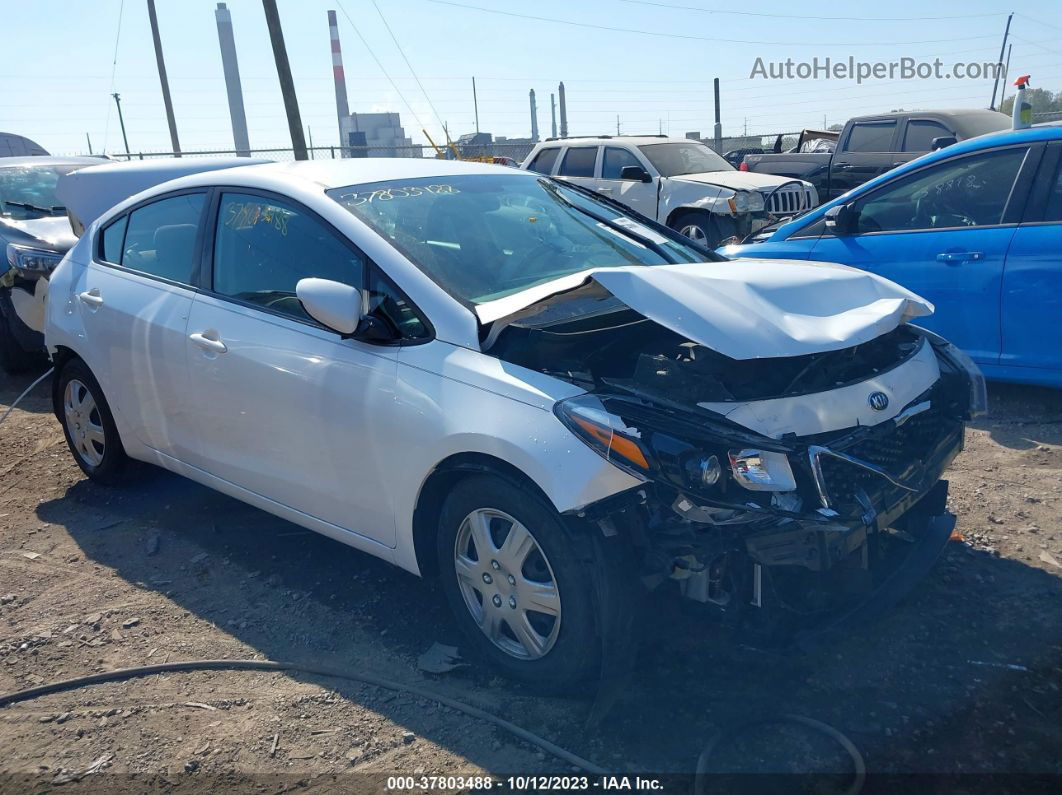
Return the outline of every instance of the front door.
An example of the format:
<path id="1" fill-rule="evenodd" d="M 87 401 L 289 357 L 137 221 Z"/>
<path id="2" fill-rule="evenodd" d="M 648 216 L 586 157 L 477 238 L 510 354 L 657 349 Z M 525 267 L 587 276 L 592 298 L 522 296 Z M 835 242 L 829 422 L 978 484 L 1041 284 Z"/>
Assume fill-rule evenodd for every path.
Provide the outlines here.
<path id="1" fill-rule="evenodd" d="M 223 192 L 218 203 L 212 255 L 212 289 L 196 296 L 188 326 L 189 391 L 194 395 L 200 431 L 200 452 L 192 464 L 240 487 L 331 524 L 394 547 L 395 533 L 387 470 L 381 454 L 393 433 L 397 349 L 344 339 L 309 318 L 294 292 L 299 279 L 318 276 L 364 288 L 368 262 L 330 227 L 300 205 L 267 195 Z"/>
<path id="2" fill-rule="evenodd" d="M 121 417 L 121 425 L 133 433 L 147 447 L 183 459 L 194 445 L 194 422 L 187 399 L 186 328 L 195 290 L 199 258 L 198 237 L 206 193 L 192 192 L 163 198 L 141 206 L 115 220 L 101 232 L 101 244 L 75 285 L 76 307 L 81 314 L 86 335 L 84 355 L 91 370 L 97 375 L 113 410 Z"/>
<path id="3" fill-rule="evenodd" d="M 630 166 L 638 167 L 649 174 L 647 167 L 628 149 L 606 146 L 603 151 L 601 162 L 601 175 L 595 188 L 604 195 L 622 203 L 650 219 L 657 220 L 659 176 L 648 182 L 621 178 L 622 168 Z"/>
<path id="4" fill-rule="evenodd" d="M 1004 261 L 1017 224 L 1009 222 L 1008 209 L 1023 198 L 1011 193 L 1029 149 L 1025 145 L 962 156 L 934 164 L 876 188 L 850 203 L 859 214 L 856 234 L 822 237 L 812 250 L 811 259 L 838 262 L 870 271 L 900 284 L 935 304 L 934 315 L 914 321 L 948 338 L 982 364 L 995 364 L 1000 355 L 1000 298 Z"/>

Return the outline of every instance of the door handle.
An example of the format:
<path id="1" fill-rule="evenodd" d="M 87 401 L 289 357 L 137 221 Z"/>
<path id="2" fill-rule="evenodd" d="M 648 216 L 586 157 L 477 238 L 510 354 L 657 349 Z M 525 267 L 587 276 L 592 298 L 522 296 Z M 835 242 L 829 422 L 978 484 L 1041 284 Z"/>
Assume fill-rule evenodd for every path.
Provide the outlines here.
<path id="1" fill-rule="evenodd" d="M 98 308 L 103 305 L 104 301 L 98 288 L 92 288 L 91 290 L 79 293 L 78 297 L 81 302 L 94 309 Z"/>
<path id="2" fill-rule="evenodd" d="M 188 338 L 196 345 L 206 351 L 214 353 L 223 353 L 227 352 L 227 346 L 219 339 L 212 339 L 203 335 L 202 333 L 191 333 Z"/>
<path id="3" fill-rule="evenodd" d="M 613 191 L 613 187 L 599 187 L 597 192 L 606 193 L 610 193 Z"/>
<path id="4" fill-rule="evenodd" d="M 983 261 L 985 257 L 984 253 L 976 251 L 974 252 L 947 252 L 938 254 L 935 258 L 939 261 L 950 264 L 959 264 L 963 262 L 972 262 Z"/>

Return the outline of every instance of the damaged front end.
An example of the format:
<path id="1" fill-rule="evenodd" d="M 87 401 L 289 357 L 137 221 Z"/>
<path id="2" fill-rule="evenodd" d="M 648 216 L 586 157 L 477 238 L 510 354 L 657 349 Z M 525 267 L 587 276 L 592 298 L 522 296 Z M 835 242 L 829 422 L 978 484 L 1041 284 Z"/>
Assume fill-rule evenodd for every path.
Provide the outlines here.
<path id="1" fill-rule="evenodd" d="M 491 331 L 491 354 L 578 384 L 588 392 L 556 404 L 555 413 L 571 432 L 612 463 L 644 481 L 640 487 L 583 509 L 578 516 L 597 524 L 605 535 L 624 535 L 635 548 L 649 587 L 673 587 L 688 598 L 714 607 L 725 621 L 772 645 L 822 631 L 870 607 L 880 609 L 896 601 L 928 571 L 950 535 L 955 519 L 946 512 L 947 484 L 940 476 L 963 446 L 965 421 L 983 408 L 983 382 L 971 362 L 946 341 L 904 322 L 859 344 L 793 356 L 738 359 L 691 340 L 632 309 L 593 281 L 559 299 L 542 302 Z"/>

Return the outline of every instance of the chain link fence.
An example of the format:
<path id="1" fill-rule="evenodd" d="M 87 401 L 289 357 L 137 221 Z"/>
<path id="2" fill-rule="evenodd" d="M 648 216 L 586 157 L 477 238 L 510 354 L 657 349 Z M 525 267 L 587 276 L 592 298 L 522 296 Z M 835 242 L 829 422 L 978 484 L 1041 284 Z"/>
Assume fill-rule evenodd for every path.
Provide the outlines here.
<path id="1" fill-rule="evenodd" d="M 457 159 L 500 163 L 509 165 L 520 164 L 536 145 L 529 141 L 512 142 L 498 141 L 493 143 L 472 145 L 455 143 L 440 145 L 437 149 L 426 145 L 345 147 L 337 146 L 324 146 L 308 147 L 308 158 L 314 160 L 381 157 Z M 698 139 L 721 154 L 733 152 L 750 153 L 784 151 L 796 146 L 800 132 L 723 137 L 718 144 L 713 138 Z M 179 156 L 186 157 L 241 156 L 279 161 L 293 161 L 295 157 L 292 147 L 275 147 L 240 151 L 233 149 L 186 150 L 180 153 L 165 151 L 153 151 L 110 154 L 117 160 L 140 160 Z M 577 137 L 566 140 L 578 141 Z"/>

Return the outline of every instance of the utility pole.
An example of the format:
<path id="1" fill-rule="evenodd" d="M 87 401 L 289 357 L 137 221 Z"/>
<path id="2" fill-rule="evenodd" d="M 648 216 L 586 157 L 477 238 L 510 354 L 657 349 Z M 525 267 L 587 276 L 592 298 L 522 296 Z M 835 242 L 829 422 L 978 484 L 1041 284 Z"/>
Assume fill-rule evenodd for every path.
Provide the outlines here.
<path id="1" fill-rule="evenodd" d="M 720 101 L 720 83 L 719 78 L 714 78 L 714 125 L 713 134 L 716 150 L 721 152 L 722 145 L 721 141 L 722 135 Z"/>
<path id="2" fill-rule="evenodd" d="M 307 160 L 308 156 L 297 100 L 277 8 L 276 0 L 263 0 L 263 6 L 285 107 L 295 160 Z"/>
<path id="3" fill-rule="evenodd" d="M 147 0 L 148 11 L 161 87 L 173 153 L 179 158 L 181 152 L 165 66 L 160 37 L 154 0 Z"/>
<path id="4" fill-rule="evenodd" d="M 998 59 L 997 64 L 1002 63 L 1007 44 L 1013 13 L 1009 13 Z M 998 67 L 993 87 L 992 97 L 989 110 L 996 110 L 996 96 L 1000 77 Z"/>
<path id="5" fill-rule="evenodd" d="M 86 132 L 86 138 L 88 147 L 88 151 L 89 155 L 93 155 L 91 140 L 90 136 L 88 132 Z"/>
<path id="6" fill-rule="evenodd" d="M 122 133 L 125 150 L 128 158 L 131 157 L 122 111 L 120 103 L 120 95 L 117 93 L 113 93 L 112 95 L 116 103 L 120 125 Z"/>
<path id="7" fill-rule="evenodd" d="M 309 142 L 309 151 L 310 159 L 314 159 L 314 146 L 312 136 L 312 131 L 311 127 L 307 124 L 307 135 Z"/>
<path id="8" fill-rule="evenodd" d="M 617 113 L 616 120 L 616 136 L 619 137 L 620 135 L 620 117 Z"/>
<path id="9" fill-rule="evenodd" d="M 475 78 L 473 75 L 472 80 L 472 89 L 474 105 L 475 123 L 475 128 L 477 135 L 480 131 L 478 112 L 478 102 Z"/>
<path id="10" fill-rule="evenodd" d="M 555 94 L 551 93 L 550 97 L 551 105 L 551 134 L 552 138 L 556 139 L 558 135 L 557 120 L 557 115 L 556 113 L 557 109 L 555 97 Z"/>
<path id="11" fill-rule="evenodd" d="M 1007 50 L 1007 56 L 1005 70 L 1005 76 L 1009 75 L 1011 54 L 1013 45 L 1009 43 Z M 1003 81 L 1003 88 L 1000 97 L 1000 108 L 1002 108 L 1005 98 L 1007 86 L 1006 80 Z"/>

